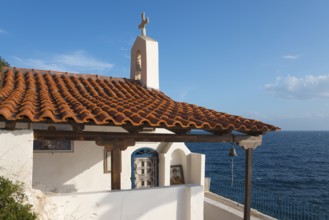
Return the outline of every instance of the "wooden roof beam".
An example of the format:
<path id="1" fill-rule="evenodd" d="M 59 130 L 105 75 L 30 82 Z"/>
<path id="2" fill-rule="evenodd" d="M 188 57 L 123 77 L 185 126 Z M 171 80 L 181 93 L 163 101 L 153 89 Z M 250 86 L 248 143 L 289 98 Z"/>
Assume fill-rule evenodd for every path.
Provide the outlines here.
<path id="1" fill-rule="evenodd" d="M 120 127 L 122 127 L 122 128 L 131 134 L 138 134 L 138 133 L 143 131 L 143 127 L 130 125 L 124 125 Z"/>
<path id="2" fill-rule="evenodd" d="M 85 128 L 84 124 L 80 124 L 72 123 L 71 125 L 73 130 L 77 132 L 80 132 L 84 130 Z"/>
<path id="3" fill-rule="evenodd" d="M 205 130 L 205 131 L 212 133 L 216 135 L 224 135 L 231 134 L 232 130 L 212 130 L 208 129 L 210 130 Z"/>
<path id="4" fill-rule="evenodd" d="M 7 121 L 6 120 L 4 129 L 7 130 L 11 130 L 9 131 L 15 130 L 16 126 L 16 121 Z"/>
<path id="5" fill-rule="evenodd" d="M 186 134 L 190 133 L 191 129 L 179 128 L 165 128 L 170 131 L 171 131 L 176 134 Z"/>
<path id="6" fill-rule="evenodd" d="M 234 142 L 238 144 L 243 147 L 247 146 L 246 145 L 254 147 L 261 145 L 262 141 L 262 136 L 235 135 L 230 134 L 224 135 L 193 134 L 173 134 L 151 133 L 141 133 L 135 134 L 119 132 L 92 132 L 84 131 L 80 132 L 70 131 L 61 131 L 57 130 L 52 132 L 45 130 L 34 130 L 34 139 L 56 139 L 81 140 L 92 141 L 101 140 L 105 141 L 116 140 L 123 140 L 127 139 L 132 140 L 139 142 L 143 141 L 144 142 Z"/>

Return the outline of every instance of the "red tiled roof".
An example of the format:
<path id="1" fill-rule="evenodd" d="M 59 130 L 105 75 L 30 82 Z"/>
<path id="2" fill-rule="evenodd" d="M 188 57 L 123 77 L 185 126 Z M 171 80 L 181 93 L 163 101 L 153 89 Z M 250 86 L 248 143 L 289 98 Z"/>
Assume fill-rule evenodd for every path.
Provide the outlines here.
<path id="1" fill-rule="evenodd" d="M 200 129 L 218 131 L 234 130 L 244 132 L 262 132 L 278 130 L 277 127 L 257 121 L 223 113 L 186 103 L 174 101 L 160 91 L 145 88 L 135 81 L 127 79 L 107 77 L 95 75 L 78 74 L 39 70 L 4 67 L 1 72 L 0 79 L 0 116 L 4 120 L 14 121 L 25 120 L 33 122 L 43 122 L 49 120 L 56 123 L 64 123 L 72 120 L 76 123 L 84 123 L 102 125 L 125 125 L 193 129 Z"/>

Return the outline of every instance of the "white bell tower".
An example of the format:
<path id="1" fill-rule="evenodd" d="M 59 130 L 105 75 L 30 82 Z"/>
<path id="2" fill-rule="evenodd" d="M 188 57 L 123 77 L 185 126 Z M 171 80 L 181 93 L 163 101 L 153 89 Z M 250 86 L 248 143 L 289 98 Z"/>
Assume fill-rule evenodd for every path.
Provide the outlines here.
<path id="1" fill-rule="evenodd" d="M 131 49 L 131 73 L 130 78 L 135 80 L 139 80 L 144 86 L 148 88 L 159 89 L 159 71 L 158 48 L 158 42 L 151 38 L 146 35 L 146 30 L 145 26 L 149 23 L 149 18 L 145 18 L 145 13 L 142 13 L 142 22 L 138 26 L 139 29 L 143 29 L 141 35 L 137 37 Z"/>

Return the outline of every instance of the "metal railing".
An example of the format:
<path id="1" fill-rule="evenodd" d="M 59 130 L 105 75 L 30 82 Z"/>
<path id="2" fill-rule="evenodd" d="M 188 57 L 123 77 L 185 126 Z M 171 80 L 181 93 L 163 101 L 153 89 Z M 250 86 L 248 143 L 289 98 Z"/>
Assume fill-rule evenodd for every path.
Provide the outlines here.
<path id="1" fill-rule="evenodd" d="M 293 198 L 259 188 L 253 184 L 252 189 L 252 202 L 251 207 L 263 213 L 278 219 L 287 220 L 329 220 L 329 211 L 324 209 L 319 206 L 314 205 L 298 200 L 293 199 Z M 219 176 L 215 175 L 217 176 L 211 177 L 210 191 L 227 198 L 242 204 L 244 203 L 244 181 L 234 181 L 233 185 L 229 177 Z"/>

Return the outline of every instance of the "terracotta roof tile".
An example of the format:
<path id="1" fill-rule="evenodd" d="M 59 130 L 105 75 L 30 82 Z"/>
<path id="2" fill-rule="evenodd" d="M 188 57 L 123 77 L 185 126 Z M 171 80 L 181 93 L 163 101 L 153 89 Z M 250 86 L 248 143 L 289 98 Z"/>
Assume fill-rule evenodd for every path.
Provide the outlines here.
<path id="1" fill-rule="evenodd" d="M 137 82 L 132 80 L 115 78 L 93 75 L 67 73 L 6 67 L 2 69 L 0 78 L 1 82 L 0 93 L 0 116 L 6 120 L 19 120 L 24 119 L 33 122 L 42 122 L 48 120 L 58 123 L 64 123 L 70 120 L 79 123 L 88 123 L 100 125 L 123 125 L 130 124 L 134 126 L 144 126 L 174 128 L 201 129 L 217 131 L 234 130 L 244 132 L 262 132 L 278 130 L 277 127 L 254 120 L 215 111 L 191 104 L 174 101 L 160 91 L 145 88 Z"/>

